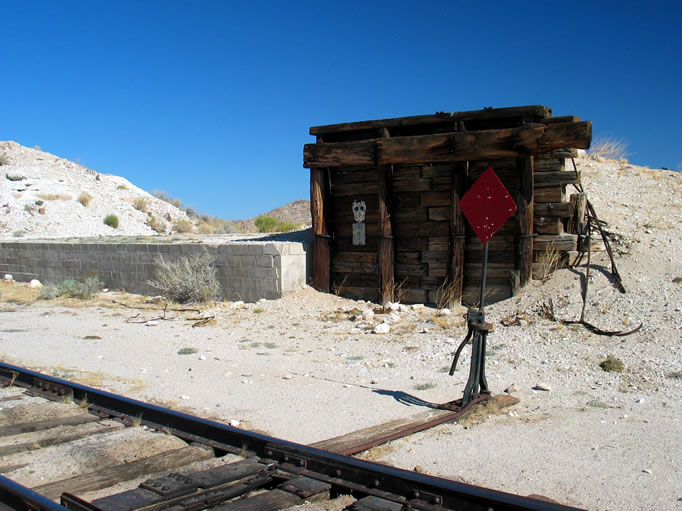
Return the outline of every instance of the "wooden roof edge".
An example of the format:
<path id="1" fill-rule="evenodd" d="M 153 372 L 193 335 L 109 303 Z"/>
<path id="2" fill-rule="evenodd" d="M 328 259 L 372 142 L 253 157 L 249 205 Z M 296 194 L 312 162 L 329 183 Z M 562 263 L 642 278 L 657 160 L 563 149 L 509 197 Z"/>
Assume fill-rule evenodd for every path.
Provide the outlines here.
<path id="1" fill-rule="evenodd" d="M 394 118 L 343 123 L 310 127 L 309 131 L 311 135 L 357 131 L 404 126 L 410 126 L 439 123 L 451 121 L 462 121 L 478 119 L 488 119 L 531 116 L 536 118 L 536 122 L 544 118 L 552 117 L 552 109 L 548 107 L 539 105 L 529 105 L 516 107 L 494 108 L 487 108 L 480 110 L 456 112 L 439 112 L 432 114 Z"/>

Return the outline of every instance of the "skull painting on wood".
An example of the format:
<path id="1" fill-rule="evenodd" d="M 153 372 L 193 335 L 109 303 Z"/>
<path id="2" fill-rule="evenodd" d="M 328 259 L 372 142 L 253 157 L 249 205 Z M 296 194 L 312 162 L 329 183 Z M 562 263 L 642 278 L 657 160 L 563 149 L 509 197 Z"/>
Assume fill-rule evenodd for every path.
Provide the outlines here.
<path id="1" fill-rule="evenodd" d="M 366 214 L 366 205 L 365 201 L 354 201 L 352 207 L 354 218 L 356 222 L 364 222 Z"/>
<path id="2" fill-rule="evenodd" d="M 352 235 L 353 233 L 352 241 L 353 245 L 365 245 L 366 239 L 366 234 L 364 221 L 366 214 L 366 203 L 363 201 L 354 201 L 352 207 L 353 214 L 355 221 L 352 225 Z"/>

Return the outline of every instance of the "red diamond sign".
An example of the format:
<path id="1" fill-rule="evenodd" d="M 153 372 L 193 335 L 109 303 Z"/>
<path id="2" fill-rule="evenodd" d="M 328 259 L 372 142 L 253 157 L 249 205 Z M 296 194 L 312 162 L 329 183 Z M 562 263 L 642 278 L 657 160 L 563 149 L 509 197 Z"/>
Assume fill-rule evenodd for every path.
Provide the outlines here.
<path id="1" fill-rule="evenodd" d="M 516 204 L 503 184 L 495 173 L 492 168 L 487 168 L 460 200 L 460 209 L 472 226 L 483 245 L 499 230 L 506 221 L 516 210 Z"/>

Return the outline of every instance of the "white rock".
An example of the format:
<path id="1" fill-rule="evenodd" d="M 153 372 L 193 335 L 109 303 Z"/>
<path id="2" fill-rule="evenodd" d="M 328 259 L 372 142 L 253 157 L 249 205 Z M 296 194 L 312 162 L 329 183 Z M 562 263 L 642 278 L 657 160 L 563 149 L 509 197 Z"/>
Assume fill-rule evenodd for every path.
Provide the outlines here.
<path id="1" fill-rule="evenodd" d="M 442 308 L 437 311 L 437 316 L 447 316 L 451 314 L 451 310 L 448 308 Z"/>
<path id="2" fill-rule="evenodd" d="M 399 304 L 397 303 L 391 302 L 387 302 L 384 307 L 389 310 L 393 311 L 397 311 L 399 308 Z"/>
<path id="3" fill-rule="evenodd" d="M 551 389 L 552 388 L 548 385 L 543 383 L 537 383 L 533 388 L 532 386 L 533 390 L 542 391 L 550 391 Z"/>
<path id="4" fill-rule="evenodd" d="M 199 358 L 199 360 L 206 360 L 207 357 L 204 355 L 200 355 Z"/>
<path id="5" fill-rule="evenodd" d="M 7 281 L 13 281 L 13 275 L 8 273 L 7 272 L 4 276 L 4 280 Z"/>
<path id="6" fill-rule="evenodd" d="M 44 287 L 43 286 L 42 283 L 38 280 L 36 279 L 34 279 L 30 281 L 30 287 L 35 289 Z"/>
<path id="7" fill-rule="evenodd" d="M 282 376 L 282 379 L 289 380 L 293 378 L 293 375 L 289 374 Z"/>
<path id="8" fill-rule="evenodd" d="M 390 326 L 386 323 L 382 323 L 378 325 L 373 329 L 373 333 L 378 334 L 386 334 L 390 332 Z"/>
<path id="9" fill-rule="evenodd" d="M 238 427 L 240 425 L 240 421 L 235 419 L 231 419 L 230 422 L 230 426 L 234 427 Z"/>
<path id="10" fill-rule="evenodd" d="M 183 400 L 189 400 L 190 398 L 190 396 L 184 395 L 180 395 L 179 398 Z"/>
<path id="11" fill-rule="evenodd" d="M 366 308 L 368 309 L 364 309 L 361 313 L 362 317 L 366 320 L 371 320 L 375 315 L 374 311 L 370 308 Z"/>
<path id="12" fill-rule="evenodd" d="M 513 383 L 503 391 L 508 394 L 509 394 L 520 391 L 520 387 L 514 383 Z"/>
<path id="13" fill-rule="evenodd" d="M 405 313 L 410 311 L 410 307 L 407 305 L 403 304 L 399 304 L 398 311 L 398 312 Z"/>
<path id="14" fill-rule="evenodd" d="M 395 324 L 400 322 L 401 321 L 401 317 L 397 314 L 396 313 L 392 313 L 388 315 L 388 316 L 385 320 L 386 323 L 391 324 Z"/>
<path id="15" fill-rule="evenodd" d="M 423 310 L 424 308 L 424 304 L 414 304 L 410 306 L 410 309 L 414 311 Z"/>
<path id="16" fill-rule="evenodd" d="M 152 326 L 157 326 L 158 324 L 158 322 L 156 321 L 149 321 L 145 323 L 145 326 L 151 327 Z"/>

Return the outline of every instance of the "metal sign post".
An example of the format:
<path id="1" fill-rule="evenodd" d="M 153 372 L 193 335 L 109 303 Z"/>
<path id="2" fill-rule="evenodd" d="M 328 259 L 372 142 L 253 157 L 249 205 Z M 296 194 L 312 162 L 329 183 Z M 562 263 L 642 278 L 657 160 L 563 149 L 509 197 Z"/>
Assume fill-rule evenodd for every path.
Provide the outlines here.
<path id="1" fill-rule="evenodd" d="M 488 387 L 485 375 L 485 360 L 487 335 L 492 328 L 491 324 L 485 322 L 485 289 L 488 259 L 488 241 L 516 210 L 516 205 L 509 193 L 492 169 L 488 167 L 460 201 L 460 209 L 472 226 L 483 245 L 481 287 L 478 308 L 470 307 L 467 313 L 468 333 L 455 352 L 449 375 L 453 375 L 459 358 L 465 346 L 472 340 L 472 352 L 469 376 L 461 402 L 455 402 L 457 407 L 463 407 L 481 394 L 488 394 Z M 448 404 L 443 407 L 453 408 Z"/>

